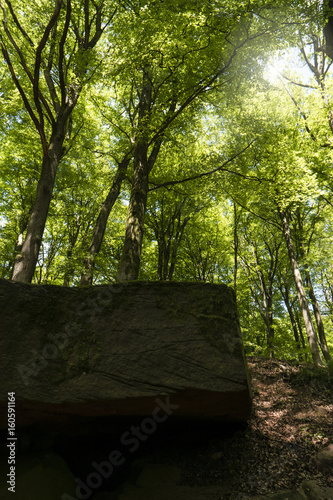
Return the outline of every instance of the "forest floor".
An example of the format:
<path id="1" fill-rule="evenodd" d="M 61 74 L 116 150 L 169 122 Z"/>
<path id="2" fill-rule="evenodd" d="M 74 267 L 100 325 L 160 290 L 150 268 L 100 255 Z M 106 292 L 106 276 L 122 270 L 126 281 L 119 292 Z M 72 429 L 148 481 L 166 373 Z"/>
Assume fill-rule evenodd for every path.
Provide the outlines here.
<path id="1" fill-rule="evenodd" d="M 279 490 L 296 488 L 306 480 L 315 480 L 319 485 L 333 487 L 333 470 L 329 473 L 320 472 L 315 462 L 315 456 L 324 446 L 333 442 L 333 375 L 308 368 L 296 367 L 284 361 L 272 360 L 249 356 L 248 363 L 254 396 L 252 416 L 246 431 L 239 431 L 228 439 L 212 440 L 206 450 L 202 450 L 201 457 L 205 455 L 208 459 L 204 466 L 202 460 L 193 463 L 188 469 L 188 478 L 192 484 L 206 484 L 220 482 L 228 485 L 231 492 L 230 498 L 252 495 L 262 495 Z"/>
<path id="2" fill-rule="evenodd" d="M 153 454 L 145 464 L 146 468 L 153 467 L 151 474 L 154 478 L 160 467 L 164 467 L 170 481 L 170 488 L 174 491 L 173 498 L 199 498 L 240 500 L 258 497 L 264 498 L 271 493 L 283 490 L 295 490 L 306 480 L 315 481 L 320 488 L 333 487 L 333 470 L 320 471 L 316 463 L 315 456 L 327 445 L 333 443 L 333 375 L 326 369 L 319 371 L 312 368 L 298 367 L 283 361 L 249 357 L 248 364 L 251 375 L 254 396 L 252 416 L 246 429 L 237 430 L 218 437 L 211 436 L 201 442 L 179 442 L 179 446 L 172 445 Z M 141 498 L 138 492 L 131 489 L 128 496 L 124 494 L 117 498 L 124 499 Z M 172 470 L 179 471 L 179 475 L 172 480 Z M 143 494 L 144 485 L 142 479 L 140 489 Z M 191 487 L 192 495 L 184 494 Z M 164 490 L 162 477 L 159 487 Z M 172 482 L 175 487 L 183 490 L 172 489 Z M 155 498 L 154 494 L 145 498 Z"/>

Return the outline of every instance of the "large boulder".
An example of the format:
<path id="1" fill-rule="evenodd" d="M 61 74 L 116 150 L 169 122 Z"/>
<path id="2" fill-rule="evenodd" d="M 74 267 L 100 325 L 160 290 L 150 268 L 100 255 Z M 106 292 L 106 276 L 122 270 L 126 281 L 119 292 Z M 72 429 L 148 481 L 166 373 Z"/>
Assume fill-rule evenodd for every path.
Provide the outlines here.
<path id="1" fill-rule="evenodd" d="M 1 326 L 0 349 L 0 404 L 1 428 L 7 428 L 7 394 L 15 391 L 16 407 L 16 427 L 42 421 L 67 422 L 75 416 L 153 415 L 156 421 L 172 414 L 182 417 L 221 417 L 234 421 L 245 421 L 250 417 L 251 401 L 248 373 L 243 351 L 234 293 L 229 287 L 222 285 L 187 283 L 159 283 L 135 282 L 103 286 L 72 288 L 48 285 L 39 286 L 0 280 L 0 322 Z"/>

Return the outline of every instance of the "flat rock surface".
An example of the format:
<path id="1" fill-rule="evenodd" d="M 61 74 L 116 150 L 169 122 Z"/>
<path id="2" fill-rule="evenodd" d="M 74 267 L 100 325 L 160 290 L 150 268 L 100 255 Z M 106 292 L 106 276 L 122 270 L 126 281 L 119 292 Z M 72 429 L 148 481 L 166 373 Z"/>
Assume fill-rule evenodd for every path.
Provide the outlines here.
<path id="1" fill-rule="evenodd" d="M 70 288 L 55 286 L 37 286 L 0 280 L 0 322 L 2 330 L 0 341 L 0 395 L 3 419 L 6 414 L 6 394 L 12 391 L 16 392 L 17 425 L 23 425 L 41 419 L 54 419 L 70 415 L 91 416 L 120 415 L 149 415 L 154 410 L 156 397 L 168 397 L 177 408 L 177 415 L 200 417 L 225 417 L 231 419 L 248 420 L 251 410 L 251 400 L 246 363 L 244 358 L 234 294 L 231 289 L 223 285 L 176 283 L 134 283 L 82 288 Z"/>

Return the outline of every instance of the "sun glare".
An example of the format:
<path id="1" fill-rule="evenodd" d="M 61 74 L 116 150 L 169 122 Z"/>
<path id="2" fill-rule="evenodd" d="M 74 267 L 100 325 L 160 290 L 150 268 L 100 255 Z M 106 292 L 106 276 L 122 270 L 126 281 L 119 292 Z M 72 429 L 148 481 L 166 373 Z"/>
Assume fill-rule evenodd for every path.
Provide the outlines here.
<path id="1" fill-rule="evenodd" d="M 264 77 L 269 83 L 276 85 L 281 78 L 285 75 L 298 75 L 298 78 L 300 81 L 307 82 L 311 79 L 311 73 L 304 62 L 300 60 L 298 48 L 293 48 L 278 55 L 270 60 L 266 67 L 264 71 Z"/>
<path id="2" fill-rule="evenodd" d="M 270 64 L 267 68 L 265 72 L 265 77 L 270 83 L 275 84 L 278 80 L 280 78 L 281 72 L 279 69 L 276 64 Z"/>
<path id="3" fill-rule="evenodd" d="M 272 59 L 266 67 L 264 72 L 264 76 L 267 81 L 272 84 L 276 84 L 285 70 L 290 67 L 290 57 L 282 55 L 273 59 Z"/>

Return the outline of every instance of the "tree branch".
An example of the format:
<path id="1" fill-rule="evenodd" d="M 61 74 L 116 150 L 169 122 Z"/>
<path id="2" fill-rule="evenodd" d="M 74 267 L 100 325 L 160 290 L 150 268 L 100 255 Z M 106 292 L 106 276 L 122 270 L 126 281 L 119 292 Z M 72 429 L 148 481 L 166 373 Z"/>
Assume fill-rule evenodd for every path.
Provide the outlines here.
<path id="1" fill-rule="evenodd" d="M 43 113 L 40 102 L 39 78 L 40 72 L 41 60 L 41 55 L 44 48 L 48 39 L 50 33 L 53 27 L 56 23 L 59 16 L 60 12 L 63 2 L 63 0 L 58 0 L 53 14 L 49 22 L 44 31 L 44 33 L 36 51 L 35 63 L 33 83 L 33 88 L 34 100 L 39 116 L 40 125 L 44 130 L 44 118 Z"/>
<path id="2" fill-rule="evenodd" d="M 190 181 L 198 179 L 212 174 L 218 171 L 225 171 L 232 174 L 237 175 L 243 178 L 257 181 L 258 183 L 262 181 L 256 177 L 252 176 L 247 176 L 238 172 L 232 171 L 225 168 L 228 164 L 235 160 L 235 159 L 246 151 L 255 141 L 254 139 L 242 150 L 234 155 L 221 165 L 215 169 L 188 177 L 180 180 L 169 181 L 156 185 L 147 191 L 152 191 L 160 188 L 161 187 L 171 186 Z"/>
<path id="3" fill-rule="evenodd" d="M 34 47 L 34 43 L 25 31 L 19 22 L 17 17 L 15 13 L 11 4 L 10 0 L 5 0 L 14 21 L 19 30 L 32 47 Z"/>
<path id="4" fill-rule="evenodd" d="M 15 85 L 19 92 L 24 103 L 25 107 L 28 112 L 40 135 L 43 143 L 43 139 L 45 142 L 45 137 L 43 132 L 41 129 L 40 124 L 30 105 L 29 101 L 16 75 L 15 71 L 11 62 L 9 54 L 4 43 L 3 38 L 0 33 L 1 47 L 3 55 L 8 67 Z"/>
<path id="5" fill-rule="evenodd" d="M 311 85 L 305 84 L 304 84 L 297 82 L 296 82 L 287 76 L 285 74 L 281 73 L 281 76 L 285 79 L 287 80 L 294 85 L 299 86 L 304 88 L 315 89 L 317 88 Z"/>
<path id="6" fill-rule="evenodd" d="M 309 127 L 308 124 L 306 115 L 297 101 L 283 80 L 284 76 L 282 75 L 278 72 L 278 77 L 280 80 L 284 88 L 288 94 L 292 101 L 294 103 L 301 115 L 304 120 L 305 124 L 305 128 L 308 133 L 313 141 L 316 142 L 317 140 L 316 136 L 313 133 Z"/>
<path id="7" fill-rule="evenodd" d="M 64 72 L 63 66 L 64 56 L 64 47 L 69 27 L 71 15 L 71 0 L 67 0 L 67 7 L 65 24 L 59 45 L 59 79 L 61 95 L 61 105 L 65 107 L 66 101 L 66 88 Z M 57 0 L 62 1 L 63 0 Z"/>

